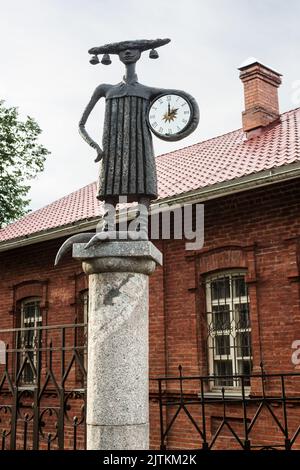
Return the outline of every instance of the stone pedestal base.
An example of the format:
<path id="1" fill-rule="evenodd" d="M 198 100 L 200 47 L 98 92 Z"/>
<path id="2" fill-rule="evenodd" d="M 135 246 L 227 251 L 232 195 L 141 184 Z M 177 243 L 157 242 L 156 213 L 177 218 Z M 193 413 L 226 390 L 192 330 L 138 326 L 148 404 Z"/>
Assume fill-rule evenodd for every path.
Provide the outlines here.
<path id="1" fill-rule="evenodd" d="M 157 263 L 161 264 L 161 254 L 150 241 L 110 241 L 84 250 L 85 244 L 74 244 L 73 249 L 73 257 L 82 261 L 84 270 L 89 276 L 88 376 L 87 387 L 87 448 L 104 450 L 149 449 L 149 404 L 148 363 L 148 275 L 153 272 Z"/>

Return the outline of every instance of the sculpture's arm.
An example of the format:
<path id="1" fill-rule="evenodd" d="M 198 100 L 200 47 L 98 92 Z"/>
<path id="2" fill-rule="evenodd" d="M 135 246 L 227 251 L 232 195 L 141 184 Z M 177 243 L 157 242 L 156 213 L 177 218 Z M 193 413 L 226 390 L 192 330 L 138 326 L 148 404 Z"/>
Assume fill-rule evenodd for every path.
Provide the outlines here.
<path id="1" fill-rule="evenodd" d="M 86 130 L 85 125 L 91 112 L 96 104 L 100 98 L 105 96 L 108 86 L 106 85 L 99 85 L 95 90 L 89 102 L 84 111 L 79 123 L 79 132 L 81 136 L 91 147 L 95 149 L 97 153 L 97 157 L 94 161 L 100 161 L 103 155 L 103 152 L 99 145 L 92 139 Z"/>

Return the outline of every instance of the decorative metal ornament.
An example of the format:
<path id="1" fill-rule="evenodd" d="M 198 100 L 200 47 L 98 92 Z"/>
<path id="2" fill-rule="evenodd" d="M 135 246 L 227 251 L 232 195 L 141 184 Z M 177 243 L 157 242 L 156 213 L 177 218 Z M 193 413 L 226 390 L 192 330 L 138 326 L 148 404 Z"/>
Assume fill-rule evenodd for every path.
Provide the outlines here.
<path id="1" fill-rule="evenodd" d="M 155 49 L 151 49 L 149 54 L 149 58 L 154 59 L 155 59 L 159 58 L 159 54 L 158 53 Z"/>
<path id="2" fill-rule="evenodd" d="M 110 58 L 109 54 L 105 53 L 102 58 L 101 61 L 102 64 L 105 65 L 110 65 L 112 63 Z"/>
<path id="3" fill-rule="evenodd" d="M 99 59 L 97 55 L 93 55 L 89 62 L 93 65 L 99 64 Z"/>

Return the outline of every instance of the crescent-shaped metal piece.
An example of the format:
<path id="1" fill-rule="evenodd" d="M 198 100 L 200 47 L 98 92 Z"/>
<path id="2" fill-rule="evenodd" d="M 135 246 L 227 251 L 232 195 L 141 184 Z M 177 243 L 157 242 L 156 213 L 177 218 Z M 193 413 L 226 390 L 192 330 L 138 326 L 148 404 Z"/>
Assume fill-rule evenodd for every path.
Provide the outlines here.
<path id="1" fill-rule="evenodd" d="M 80 233 L 72 236 L 65 241 L 60 248 L 56 256 L 54 265 L 57 266 L 58 264 L 66 253 L 71 250 L 72 247 L 74 243 L 85 243 L 89 241 L 95 234 L 94 232 L 87 232 L 85 233 Z"/>

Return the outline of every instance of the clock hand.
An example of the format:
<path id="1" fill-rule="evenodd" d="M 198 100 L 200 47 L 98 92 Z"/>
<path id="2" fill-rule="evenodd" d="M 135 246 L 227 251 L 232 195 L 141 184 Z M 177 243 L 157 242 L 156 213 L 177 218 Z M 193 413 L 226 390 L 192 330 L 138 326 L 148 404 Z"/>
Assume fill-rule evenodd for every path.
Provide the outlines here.
<path id="1" fill-rule="evenodd" d="M 168 117 L 170 114 L 170 103 L 168 103 Z"/>

